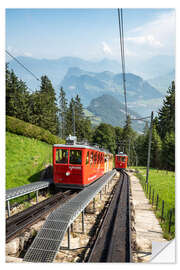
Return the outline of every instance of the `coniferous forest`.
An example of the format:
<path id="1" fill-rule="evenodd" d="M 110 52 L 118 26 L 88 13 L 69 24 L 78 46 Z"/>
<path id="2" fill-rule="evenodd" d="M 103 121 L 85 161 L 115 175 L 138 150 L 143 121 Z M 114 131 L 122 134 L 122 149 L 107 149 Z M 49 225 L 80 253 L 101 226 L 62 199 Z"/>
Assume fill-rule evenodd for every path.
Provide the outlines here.
<path id="1" fill-rule="evenodd" d="M 28 89 L 26 83 L 19 79 L 16 75 L 13 70 L 9 70 L 8 65 L 6 65 L 6 115 L 11 116 L 40 127 L 63 139 L 65 139 L 69 134 L 76 135 L 79 141 L 88 141 L 89 143 L 98 145 L 108 150 L 113 153 L 120 151 L 127 153 L 129 157 L 129 165 L 137 165 L 146 166 L 148 149 L 149 133 L 149 126 L 146 122 L 144 129 L 143 134 L 139 134 L 132 129 L 130 115 L 127 119 L 124 127 L 114 127 L 110 124 L 102 123 L 98 126 L 92 126 L 90 118 L 85 116 L 83 105 L 81 102 L 81 97 L 77 95 L 68 102 L 65 91 L 62 87 L 58 90 L 57 96 L 50 80 L 45 74 L 41 78 L 39 89 L 33 90 Z M 164 99 L 163 104 L 156 117 L 153 119 L 152 132 L 151 157 L 150 166 L 154 168 L 171 170 L 175 170 L 175 82 L 173 81 L 170 86 Z"/>

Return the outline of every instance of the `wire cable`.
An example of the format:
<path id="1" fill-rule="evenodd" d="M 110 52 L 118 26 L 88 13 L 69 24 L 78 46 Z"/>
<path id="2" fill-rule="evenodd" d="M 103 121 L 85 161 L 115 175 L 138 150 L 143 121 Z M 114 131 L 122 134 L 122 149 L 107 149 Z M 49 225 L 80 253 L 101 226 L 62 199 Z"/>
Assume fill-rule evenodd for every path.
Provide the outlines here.
<path id="1" fill-rule="evenodd" d="M 127 109 L 127 103 L 126 90 L 126 86 L 125 69 L 125 62 L 124 45 L 124 39 L 123 22 L 123 13 L 121 8 L 121 13 L 118 7 L 118 13 L 119 27 L 120 43 L 121 55 L 122 71 L 123 81 L 124 97 L 125 101 L 125 105 L 126 121 L 127 119 L 128 114 Z"/>
<path id="2" fill-rule="evenodd" d="M 7 54 L 11 57 L 20 65 L 33 76 L 36 80 L 41 81 L 36 75 L 27 68 L 26 68 L 24 64 L 22 64 L 19 60 L 6 50 L 5 50 Z"/>

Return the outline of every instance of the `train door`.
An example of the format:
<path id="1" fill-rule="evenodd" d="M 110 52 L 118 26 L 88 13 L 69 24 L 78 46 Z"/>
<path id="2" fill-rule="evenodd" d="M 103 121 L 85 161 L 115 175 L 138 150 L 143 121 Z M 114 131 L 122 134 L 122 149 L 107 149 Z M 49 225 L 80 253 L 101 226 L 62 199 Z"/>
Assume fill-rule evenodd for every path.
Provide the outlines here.
<path id="1" fill-rule="evenodd" d="M 82 177 L 82 153 L 83 153 L 82 149 L 73 149 L 71 148 L 69 152 L 69 180 L 71 184 L 81 185 L 83 184 Z"/>
<path id="2" fill-rule="evenodd" d="M 69 151 L 69 149 L 67 148 L 54 148 L 53 159 L 53 174 L 54 182 L 56 183 L 60 183 L 64 182 L 66 173 L 68 170 Z"/>

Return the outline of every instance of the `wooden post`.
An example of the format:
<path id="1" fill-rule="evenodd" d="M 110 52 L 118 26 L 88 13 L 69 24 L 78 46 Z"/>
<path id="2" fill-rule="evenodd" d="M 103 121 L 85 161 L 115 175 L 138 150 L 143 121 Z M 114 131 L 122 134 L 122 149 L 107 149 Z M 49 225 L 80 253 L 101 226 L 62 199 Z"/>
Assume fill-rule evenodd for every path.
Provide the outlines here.
<path id="1" fill-rule="evenodd" d="M 8 217 L 10 217 L 10 201 L 8 199 L 7 204 Z"/>
<path id="2" fill-rule="evenodd" d="M 154 188 L 153 190 L 152 201 L 152 206 L 154 202 Z"/>
<path id="3" fill-rule="evenodd" d="M 169 234 L 170 232 L 171 226 L 172 214 L 172 210 L 171 208 L 170 213 L 169 226 Z"/>
<path id="4" fill-rule="evenodd" d="M 95 208 L 95 197 L 93 200 L 93 210 L 94 214 L 96 209 Z"/>
<path id="5" fill-rule="evenodd" d="M 68 249 L 70 249 L 70 227 L 68 227 L 68 232 L 67 230 L 68 236 Z"/>
<path id="6" fill-rule="evenodd" d="M 36 203 L 38 203 L 38 190 L 36 190 Z"/>
<path id="7" fill-rule="evenodd" d="M 73 223 L 71 223 L 71 232 L 75 231 L 73 229 Z"/>
<path id="8" fill-rule="evenodd" d="M 157 193 L 156 207 L 156 211 L 158 208 L 158 203 L 159 197 Z"/>
<path id="9" fill-rule="evenodd" d="M 164 200 L 162 200 L 162 208 L 161 221 L 163 220 L 164 208 Z"/>
<path id="10" fill-rule="evenodd" d="M 82 212 L 82 233 L 84 234 L 85 229 L 84 226 L 84 209 Z"/>

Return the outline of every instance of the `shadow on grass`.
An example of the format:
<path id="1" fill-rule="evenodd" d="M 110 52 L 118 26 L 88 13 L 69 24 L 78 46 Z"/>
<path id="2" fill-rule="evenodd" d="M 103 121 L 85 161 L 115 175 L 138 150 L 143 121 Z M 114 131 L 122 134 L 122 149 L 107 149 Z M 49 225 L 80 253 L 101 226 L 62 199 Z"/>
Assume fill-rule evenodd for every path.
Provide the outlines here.
<path id="1" fill-rule="evenodd" d="M 53 167 L 54 166 L 50 165 L 48 167 L 30 176 L 28 179 L 29 182 L 32 183 L 39 181 L 48 180 L 51 182 L 53 178 Z"/>

